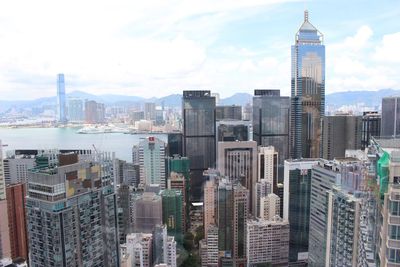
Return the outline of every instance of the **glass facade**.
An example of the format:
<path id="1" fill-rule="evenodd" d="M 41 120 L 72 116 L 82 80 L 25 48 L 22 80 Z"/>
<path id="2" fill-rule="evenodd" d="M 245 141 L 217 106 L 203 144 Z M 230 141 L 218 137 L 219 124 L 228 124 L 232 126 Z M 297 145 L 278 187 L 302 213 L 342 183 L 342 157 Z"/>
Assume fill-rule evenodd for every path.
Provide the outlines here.
<path id="1" fill-rule="evenodd" d="M 215 108 L 216 106 L 215 97 L 211 96 L 211 91 L 183 91 L 183 109 L 182 114 L 184 123 L 183 128 L 184 141 L 183 144 L 183 155 L 190 158 L 191 180 L 191 189 L 190 196 L 192 201 L 199 201 L 202 199 L 203 171 L 209 168 L 215 167 L 216 147 L 216 141 Z"/>
<path id="2" fill-rule="evenodd" d="M 292 127 L 291 136 L 292 146 L 291 150 L 292 158 L 316 158 L 320 156 L 321 142 L 321 119 L 324 115 L 325 109 L 325 47 L 323 44 L 323 36 L 308 20 L 308 13 L 306 10 L 304 21 L 297 34 L 295 43 L 292 47 L 292 68 L 291 91 L 291 129 Z"/>
<path id="3" fill-rule="evenodd" d="M 385 137 L 396 136 L 400 134 L 400 105 L 399 101 L 400 97 L 386 97 L 382 99 L 382 113 L 381 136 Z"/>
<path id="4" fill-rule="evenodd" d="M 58 74 L 57 79 L 57 119 L 58 121 L 63 123 L 67 121 L 66 116 L 66 104 L 65 87 L 64 74 Z"/>

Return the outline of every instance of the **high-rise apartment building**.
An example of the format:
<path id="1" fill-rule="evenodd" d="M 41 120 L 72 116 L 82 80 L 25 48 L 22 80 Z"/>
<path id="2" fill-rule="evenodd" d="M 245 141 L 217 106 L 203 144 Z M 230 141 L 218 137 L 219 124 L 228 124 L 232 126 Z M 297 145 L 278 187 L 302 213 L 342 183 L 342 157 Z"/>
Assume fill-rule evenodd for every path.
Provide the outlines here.
<path id="1" fill-rule="evenodd" d="M 233 105 L 227 105 L 225 106 L 216 106 L 216 119 L 217 121 L 224 120 L 242 120 L 242 108 L 241 106 Z"/>
<path id="2" fill-rule="evenodd" d="M 183 230 L 185 233 L 189 226 L 189 204 L 188 200 L 189 198 L 188 194 L 189 194 L 188 188 L 186 186 L 186 180 L 182 173 L 171 172 L 168 179 L 168 189 L 172 189 L 181 191 L 182 196 L 183 214 L 182 212 L 183 228 L 184 226 Z"/>
<path id="3" fill-rule="evenodd" d="M 248 218 L 249 202 L 249 190 L 240 184 L 235 184 L 233 187 L 233 210 L 230 212 L 233 212 L 233 234 L 232 232 L 233 238 L 232 255 L 234 266 L 244 266 L 246 263 L 246 222 Z"/>
<path id="4" fill-rule="evenodd" d="M 134 201 L 134 213 L 133 217 L 134 221 L 134 231 L 136 232 L 151 233 L 156 225 L 162 224 L 162 200 L 160 196 L 153 192 L 145 192 Z"/>
<path id="5" fill-rule="evenodd" d="M 253 140 L 257 142 L 259 146 L 273 146 L 278 153 L 278 163 L 281 170 L 280 178 L 283 179 L 283 168 L 284 160 L 290 158 L 290 98 L 286 97 L 280 96 L 280 90 L 255 90 L 253 100 Z"/>
<path id="6" fill-rule="evenodd" d="M 154 103 L 146 102 L 148 103 L 144 103 L 144 114 L 145 120 L 147 120 L 154 121 L 156 118 L 156 104 Z"/>
<path id="7" fill-rule="evenodd" d="M 321 120 L 324 116 L 325 110 L 325 47 L 323 44 L 323 35 L 309 21 L 308 11 L 304 12 L 304 21 L 295 37 L 295 43 L 292 47 L 292 67 L 291 90 L 291 152 L 292 158 L 319 158 L 321 151 Z"/>
<path id="8" fill-rule="evenodd" d="M 6 185 L 4 173 L 3 152 L 3 147 L 1 139 L 0 142 L 0 200 L 4 200 L 6 197 L 6 191 L 5 187 Z"/>
<path id="9" fill-rule="evenodd" d="M 105 123 L 105 107 L 103 103 L 98 103 L 95 101 L 90 100 L 92 101 L 85 101 L 85 122 L 89 124 Z"/>
<path id="10" fill-rule="evenodd" d="M 64 74 L 58 74 L 57 77 L 57 121 L 61 123 L 63 123 L 67 122 L 66 111 L 66 104 L 65 85 Z"/>
<path id="11" fill-rule="evenodd" d="M 218 253 L 218 227 L 214 225 L 210 225 L 207 230 L 205 239 L 201 240 L 200 243 L 201 267 L 217 267 L 218 265 L 219 254 Z"/>
<path id="12" fill-rule="evenodd" d="M 215 167 L 216 147 L 216 139 L 215 112 L 216 102 L 215 97 L 211 96 L 211 92 L 207 90 L 203 91 L 184 91 L 183 94 L 182 112 L 183 124 L 183 155 L 190 159 L 190 168 L 191 172 L 190 187 L 190 194 L 191 200 L 196 201 L 201 200 L 202 196 L 203 175 L 203 171 L 209 168 Z"/>
<path id="13" fill-rule="evenodd" d="M 56 166 L 45 166 L 31 170 L 28 175 L 28 195 L 26 199 L 27 214 L 27 227 L 30 255 L 30 266 L 98 266 L 119 266 L 119 251 L 116 196 L 114 192 L 112 169 L 113 160 L 109 154 L 100 154 L 79 158 L 78 153 L 58 154 L 58 162 Z"/>
<path id="14" fill-rule="evenodd" d="M 126 240 L 127 240 L 126 244 L 121 245 L 121 259 L 126 261 L 125 266 L 128 267 L 134 266 L 143 267 L 149 267 L 153 266 L 152 255 L 153 252 L 152 248 L 153 242 L 153 235 L 150 233 L 132 233 L 127 235 Z"/>
<path id="15" fill-rule="evenodd" d="M 166 160 L 165 154 L 166 144 L 161 140 L 155 137 L 148 137 L 144 139 L 136 146 L 135 145 L 133 149 L 138 156 L 140 168 L 140 183 L 141 187 L 145 187 L 147 185 L 155 184 L 159 184 L 162 189 L 166 188 L 165 160 Z"/>
<path id="16" fill-rule="evenodd" d="M 376 111 L 372 111 L 370 112 L 364 112 L 362 118 L 362 123 L 361 144 L 361 149 L 363 150 L 368 147 L 371 137 L 379 137 L 381 132 L 381 115 Z"/>
<path id="17" fill-rule="evenodd" d="M 255 219 L 247 221 L 246 228 L 246 246 L 247 262 L 246 266 L 288 266 L 289 238 L 289 222 L 278 218 L 274 220 Z"/>
<path id="18" fill-rule="evenodd" d="M 218 142 L 217 168 L 222 176 L 226 176 L 232 181 L 238 181 L 249 190 L 249 203 L 253 203 L 253 194 L 254 188 L 257 178 L 257 143 L 254 141 L 236 141 L 234 142 Z M 252 205 L 250 208 L 250 212 L 252 212 Z"/>
<path id="19" fill-rule="evenodd" d="M 307 264 L 308 256 L 310 209 L 311 185 L 311 175 L 313 166 L 317 164 L 319 160 L 313 159 L 298 159 L 296 160 L 289 160 L 285 161 L 284 176 L 284 203 L 283 218 L 289 221 L 290 229 L 289 256 L 289 262 Z"/>
<path id="20" fill-rule="evenodd" d="M 260 181 L 255 184 L 254 195 L 254 199 L 252 204 L 253 206 L 253 212 L 255 217 L 260 217 L 261 206 L 261 202 L 260 201 L 262 197 L 266 197 L 267 195 L 272 193 L 272 184 L 268 181 L 265 179 L 261 179 Z"/>
<path id="21" fill-rule="evenodd" d="M 273 220 L 277 217 L 280 218 L 280 213 L 281 215 L 280 209 L 281 205 L 281 201 L 280 197 L 275 194 L 272 193 L 260 198 L 260 218 L 266 220 Z"/>
<path id="22" fill-rule="evenodd" d="M 381 131 L 381 136 L 384 137 L 395 137 L 400 134 L 400 97 L 385 97 L 383 98 L 382 99 L 382 108 Z"/>
<path id="23" fill-rule="evenodd" d="M 28 244 L 26 224 L 26 205 L 25 201 L 26 191 L 26 183 L 20 183 L 18 184 L 8 185 L 6 189 L 7 201 L 7 211 L 9 224 L 9 228 L 11 251 L 11 259 L 19 258 L 28 259 L 28 255 L 29 249 Z"/>
<path id="24" fill-rule="evenodd" d="M 163 223 L 167 225 L 168 234 L 175 237 L 175 239 L 178 243 L 182 244 L 183 240 L 183 236 L 185 227 L 184 216 L 184 207 L 183 202 L 184 204 L 183 194 L 181 190 L 173 189 L 166 189 L 161 192 L 162 202 L 162 209 Z"/>
<path id="25" fill-rule="evenodd" d="M 5 199 L 0 199 L 0 257 L 1 259 L 6 258 L 11 258 L 11 251 L 10 234 L 9 223 L 7 209 L 7 200 Z"/>
<path id="26" fill-rule="evenodd" d="M 68 104 L 68 117 L 69 121 L 74 122 L 82 122 L 84 119 L 84 110 L 83 101 L 80 99 L 69 99 Z"/>
<path id="27" fill-rule="evenodd" d="M 209 180 L 205 182 L 204 187 L 204 198 L 203 203 L 204 217 L 203 221 L 205 237 L 207 238 L 208 231 L 211 226 L 211 225 L 215 225 L 217 222 L 217 186 L 214 180 Z"/>
<path id="28" fill-rule="evenodd" d="M 346 149 L 356 150 L 361 149 L 362 121 L 362 117 L 344 114 L 342 115 L 326 116 L 323 118 L 322 151 L 322 158 L 330 160 L 339 157 L 345 157 L 345 153 Z"/>
<path id="29" fill-rule="evenodd" d="M 6 184 L 23 183 L 27 183 L 28 170 L 34 168 L 35 164 L 35 155 L 19 154 L 19 155 L 15 153 L 7 155 L 3 160 L 4 168 L 4 175 Z"/>

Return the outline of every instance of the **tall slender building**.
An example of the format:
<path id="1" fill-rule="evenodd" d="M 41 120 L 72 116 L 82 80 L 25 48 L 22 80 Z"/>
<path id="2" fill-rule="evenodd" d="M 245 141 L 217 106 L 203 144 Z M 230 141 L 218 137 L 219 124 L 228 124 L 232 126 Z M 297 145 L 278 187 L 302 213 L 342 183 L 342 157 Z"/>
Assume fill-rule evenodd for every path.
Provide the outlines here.
<path id="1" fill-rule="evenodd" d="M 183 119 L 183 155 L 190 159 L 190 169 L 191 173 L 190 186 L 190 196 L 192 201 L 198 201 L 202 199 L 203 171 L 215 166 L 216 148 L 216 121 L 215 116 L 216 100 L 209 90 L 202 91 L 183 91 L 182 115 Z"/>
<path id="2" fill-rule="evenodd" d="M 376 111 L 371 111 L 369 112 L 364 112 L 362 118 L 362 123 L 361 144 L 361 149 L 363 150 L 368 147 L 371 137 L 379 137 L 381 132 L 381 115 Z"/>
<path id="3" fill-rule="evenodd" d="M 292 142 L 291 152 L 292 158 L 316 158 L 320 156 L 321 150 L 321 120 L 324 116 L 325 108 L 325 47 L 323 44 L 323 35 L 309 21 L 308 11 L 304 11 L 304 21 L 296 35 L 295 39 L 295 43 L 292 47 L 292 67 L 291 90 L 291 144 Z"/>
<path id="4" fill-rule="evenodd" d="M 61 123 L 65 123 L 67 121 L 66 116 L 66 102 L 65 89 L 65 85 L 64 74 L 58 74 L 57 79 L 57 121 Z"/>
<path id="5" fill-rule="evenodd" d="M 283 181 L 283 172 L 284 160 L 290 158 L 290 138 L 289 140 L 290 132 L 290 98 L 288 97 L 280 96 L 280 90 L 255 90 L 253 100 L 253 140 L 257 142 L 259 146 L 274 146 L 279 155 L 278 163 L 280 172 L 279 176 Z"/>
<path id="6" fill-rule="evenodd" d="M 4 171 L 2 146 L 2 142 L 0 139 L 0 200 L 4 200 L 6 197 L 6 188 L 5 190 L 6 185 Z"/>
<path id="7" fill-rule="evenodd" d="M 400 134 L 400 102 L 399 104 L 400 97 L 396 96 L 398 97 L 386 97 L 382 98 L 382 108 L 381 131 L 381 136 L 384 137 L 394 136 L 394 137 Z"/>

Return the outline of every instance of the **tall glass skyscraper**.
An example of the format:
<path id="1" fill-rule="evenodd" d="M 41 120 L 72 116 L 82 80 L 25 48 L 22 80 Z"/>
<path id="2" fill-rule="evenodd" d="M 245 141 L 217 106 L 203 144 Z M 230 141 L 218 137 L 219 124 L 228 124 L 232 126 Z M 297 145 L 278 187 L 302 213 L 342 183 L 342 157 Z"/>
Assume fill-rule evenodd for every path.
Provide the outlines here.
<path id="1" fill-rule="evenodd" d="M 67 121 L 66 118 L 66 102 L 65 89 L 65 85 L 64 74 L 58 74 L 57 79 L 57 118 L 58 122 L 64 123 Z"/>
<path id="2" fill-rule="evenodd" d="M 304 21 L 296 35 L 295 39 L 295 43 L 292 47 L 292 68 L 291 91 L 291 138 L 292 146 L 291 153 L 293 158 L 316 158 L 320 156 L 321 142 L 321 119 L 324 115 L 325 107 L 325 47 L 323 44 L 323 35 L 308 21 L 308 11 L 304 12 Z"/>

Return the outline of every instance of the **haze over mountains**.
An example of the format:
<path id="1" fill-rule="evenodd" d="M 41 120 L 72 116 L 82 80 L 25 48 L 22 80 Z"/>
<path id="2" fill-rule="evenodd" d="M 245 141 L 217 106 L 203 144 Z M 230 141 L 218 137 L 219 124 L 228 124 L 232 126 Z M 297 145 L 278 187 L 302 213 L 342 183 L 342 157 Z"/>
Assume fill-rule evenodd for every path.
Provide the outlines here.
<path id="1" fill-rule="evenodd" d="M 340 92 L 326 95 L 326 106 L 333 107 L 339 107 L 347 105 L 353 105 L 363 103 L 368 106 L 373 107 L 380 107 L 382 97 L 400 95 L 400 90 L 390 89 L 382 89 L 377 91 L 358 91 Z M 137 96 L 115 95 L 114 94 L 96 95 L 91 94 L 80 91 L 74 91 L 67 94 L 67 97 L 92 100 L 110 105 L 128 105 L 133 103 L 154 102 L 159 106 L 163 101 L 165 106 L 172 107 L 181 107 L 181 94 L 174 94 L 159 98 L 155 97 L 149 98 L 145 98 Z M 51 97 L 39 98 L 34 100 L 20 101 L 6 101 L 0 100 L 0 113 L 11 108 L 24 108 L 41 107 L 47 105 L 55 105 L 56 101 L 56 97 Z M 252 101 L 252 95 L 248 93 L 238 93 L 226 98 L 221 98 L 219 104 L 222 105 L 241 105 L 243 106 Z"/>

